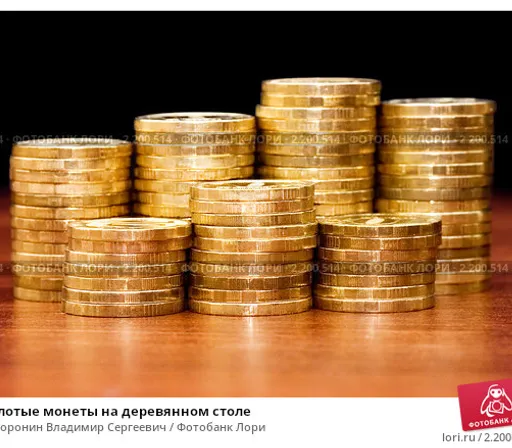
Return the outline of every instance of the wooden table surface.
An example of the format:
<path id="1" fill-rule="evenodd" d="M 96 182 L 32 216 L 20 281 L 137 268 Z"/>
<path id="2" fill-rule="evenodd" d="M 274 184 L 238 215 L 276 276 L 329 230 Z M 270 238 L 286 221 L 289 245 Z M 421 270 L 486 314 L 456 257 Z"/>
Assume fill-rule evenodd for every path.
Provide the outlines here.
<path id="1" fill-rule="evenodd" d="M 136 319 L 96 319 L 61 314 L 59 304 L 33 303 L 13 300 L 10 274 L 0 275 L 0 396 L 311 396 L 456 396 L 457 384 L 512 378 L 512 275 L 494 275 L 492 292 L 472 295 L 439 297 L 437 308 L 427 311 L 390 315 L 363 315 L 332 313 L 317 310 L 294 316 L 259 318 L 234 318 L 197 315 L 188 312 L 170 316 Z M 512 198 L 501 195 L 494 199 L 493 238 L 493 259 L 501 262 L 512 259 Z M 4 193 L 0 199 L 0 260 L 8 261 L 10 248 L 8 198 Z"/>

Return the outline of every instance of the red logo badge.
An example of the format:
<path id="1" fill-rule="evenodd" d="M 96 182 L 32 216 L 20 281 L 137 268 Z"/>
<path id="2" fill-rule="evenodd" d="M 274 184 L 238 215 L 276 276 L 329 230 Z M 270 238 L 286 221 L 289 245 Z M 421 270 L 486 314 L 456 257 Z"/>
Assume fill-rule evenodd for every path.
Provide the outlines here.
<path id="1" fill-rule="evenodd" d="M 467 431 L 483 429 L 512 425 L 512 382 L 511 378 L 506 380 L 460 385 L 458 387 L 458 393 L 462 424 L 463 430 Z"/>

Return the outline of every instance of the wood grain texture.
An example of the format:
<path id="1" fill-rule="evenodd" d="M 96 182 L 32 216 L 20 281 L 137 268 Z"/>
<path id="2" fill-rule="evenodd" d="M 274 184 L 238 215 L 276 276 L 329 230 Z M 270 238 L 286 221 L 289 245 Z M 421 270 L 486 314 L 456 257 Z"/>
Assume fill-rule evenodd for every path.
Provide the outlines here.
<path id="1" fill-rule="evenodd" d="M 512 275 L 494 275 L 492 292 L 461 297 L 439 297 L 438 306 L 432 310 L 398 315 L 357 315 L 315 311 L 294 316 L 261 318 L 224 318 L 183 313 L 178 315 L 140 319 L 99 319 L 78 317 L 61 314 L 59 305 L 13 301 L 10 274 L 0 275 L 0 396 L 456 396 L 457 384 L 512 377 Z M 502 262 L 512 258 L 512 239 L 510 233 L 512 218 L 512 197 L 500 196 L 495 199 L 493 259 Z M 4 194 L 0 199 L 0 260 L 10 260 L 8 197 Z"/>

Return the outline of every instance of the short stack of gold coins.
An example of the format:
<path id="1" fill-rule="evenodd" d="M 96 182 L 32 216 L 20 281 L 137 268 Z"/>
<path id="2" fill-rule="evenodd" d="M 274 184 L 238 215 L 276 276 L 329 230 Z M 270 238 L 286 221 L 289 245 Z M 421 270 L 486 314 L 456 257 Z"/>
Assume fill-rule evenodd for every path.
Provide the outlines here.
<path id="1" fill-rule="evenodd" d="M 441 218 L 419 215 L 361 214 L 322 218 L 319 222 L 319 271 L 314 293 L 316 307 L 324 310 L 344 312 L 364 312 L 377 313 L 415 311 L 433 307 L 435 303 L 435 267 L 438 247 L 441 242 Z"/>
<path id="2" fill-rule="evenodd" d="M 137 164 L 135 171 L 135 199 L 134 210 L 136 214 L 155 217 L 190 218 L 189 202 L 191 186 L 200 181 L 216 181 L 249 178 L 253 176 L 256 125 L 254 117 L 249 115 L 225 113 L 196 113 L 169 113 L 141 116 L 135 119 Z"/>
<path id="3" fill-rule="evenodd" d="M 66 228 L 69 220 L 104 218 L 130 214 L 130 168 L 132 149 L 131 143 L 119 140 L 92 138 L 76 139 L 45 139 L 19 142 L 14 144 L 10 161 L 12 242 L 12 256 L 14 279 L 14 297 L 23 300 L 51 302 L 60 302 L 63 277 L 62 273 L 67 239 Z"/>
<path id="4" fill-rule="evenodd" d="M 187 249 L 192 245 L 191 225 L 188 221 L 160 218 L 114 218 L 108 219 L 74 222 L 69 224 L 69 248 L 66 254 L 66 264 L 63 297 L 63 311 L 69 314 L 94 317 L 145 317 L 176 313 L 184 309 L 185 299 L 184 274 L 186 270 Z"/>
<path id="5" fill-rule="evenodd" d="M 312 270 L 317 227 L 314 209 L 314 185 L 309 182 L 252 180 L 206 183 L 191 188 L 191 207 L 195 236 L 191 253 L 189 299 L 189 306 L 192 311 L 205 314 L 235 316 L 254 316 L 291 314 L 309 310 L 312 304 Z"/>
<path id="6" fill-rule="evenodd" d="M 260 132 L 258 148 L 259 158 L 262 165 L 259 169 L 260 178 L 289 179 L 315 181 L 315 200 L 317 216 L 330 216 L 373 211 L 374 162 L 376 123 L 376 107 L 380 102 L 381 83 L 376 80 L 357 78 L 292 78 L 263 81 L 261 102 L 256 111 Z"/>
<path id="7" fill-rule="evenodd" d="M 484 291 L 490 287 L 490 274 L 487 268 L 489 262 L 491 238 L 491 224 L 490 201 L 493 166 L 493 122 L 496 105 L 493 101 L 468 98 L 423 98 L 388 101 L 383 103 L 381 120 L 382 144 L 379 149 L 379 184 L 377 209 L 381 212 L 431 213 L 441 215 L 443 223 L 443 242 L 439 252 L 437 283 L 437 294 L 460 294 Z"/>

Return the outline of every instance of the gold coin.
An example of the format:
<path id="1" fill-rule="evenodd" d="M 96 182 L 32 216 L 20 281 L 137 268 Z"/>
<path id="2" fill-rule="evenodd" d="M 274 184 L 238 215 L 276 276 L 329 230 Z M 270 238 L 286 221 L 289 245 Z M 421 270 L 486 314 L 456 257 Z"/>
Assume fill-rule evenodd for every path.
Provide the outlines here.
<path id="1" fill-rule="evenodd" d="M 470 145 L 475 147 L 483 145 L 488 145 L 494 140 L 492 128 L 486 129 L 481 128 L 435 129 L 430 130 L 410 129 L 393 129 L 381 128 L 380 133 L 379 140 L 384 142 L 388 145 L 396 145 L 397 148 L 403 148 L 410 145 L 415 146 L 421 145 L 437 147 L 440 145 L 447 147 L 457 145 L 465 146 Z"/>
<path id="2" fill-rule="evenodd" d="M 117 218 L 79 222 L 73 223 L 70 227 L 70 238 L 75 239 L 105 241 L 163 241 L 175 238 L 186 237 L 191 235 L 192 231 L 190 223 L 186 221 L 160 218 L 142 218 L 128 217 L 126 218 Z"/>
<path id="3" fill-rule="evenodd" d="M 134 127 L 137 132 L 172 132 L 176 133 L 185 132 L 231 132 L 252 130 L 255 129 L 255 118 L 249 115 L 217 112 L 210 113 L 200 112 L 194 112 L 192 113 L 165 113 L 140 116 L 135 119 Z"/>
<path id="4" fill-rule="evenodd" d="M 206 251 L 225 252 L 249 252 L 254 253 L 299 251 L 305 249 L 311 249 L 316 248 L 316 235 L 311 236 L 297 237 L 289 237 L 285 239 L 256 239 L 252 240 L 242 239 L 226 239 L 194 237 L 194 248 Z"/>
<path id="5" fill-rule="evenodd" d="M 336 157 L 356 155 L 373 154 L 375 153 L 375 144 L 335 144 L 331 145 L 311 144 L 265 144 L 263 143 L 258 145 L 258 150 L 259 154 L 272 155 L 306 157 Z"/>
<path id="6" fill-rule="evenodd" d="M 73 263 L 84 263 L 88 264 L 97 263 L 102 264 L 109 263 L 116 264 L 116 263 L 123 264 L 166 264 L 180 262 L 186 260 L 186 250 L 155 253 L 139 253 L 123 254 L 101 253 L 92 253 L 69 250 L 66 255 L 66 261 Z"/>
<path id="7" fill-rule="evenodd" d="M 312 120 L 308 119 L 304 120 L 286 119 L 258 118 L 258 127 L 264 130 L 282 132 L 341 132 L 364 131 L 374 132 L 376 128 L 376 120 L 373 118 L 364 118 L 349 120 Z"/>
<path id="8" fill-rule="evenodd" d="M 450 151 L 428 152 L 412 152 L 389 150 L 380 150 L 378 154 L 380 163 L 389 164 L 395 165 L 408 164 L 420 165 L 437 164 L 443 165 L 450 164 L 472 164 L 484 162 L 491 162 L 493 157 L 492 150 L 470 151 Z"/>
<path id="9" fill-rule="evenodd" d="M 431 260 L 436 258 L 438 252 L 437 248 L 433 248 L 412 250 L 394 250 L 390 251 L 374 250 L 341 250 L 323 247 L 318 248 L 318 257 L 322 260 L 337 262 L 382 262 L 401 261 L 403 262 L 410 261 Z"/>
<path id="10" fill-rule="evenodd" d="M 121 181 L 94 183 L 70 184 L 33 183 L 13 181 L 10 183 L 11 191 L 16 193 L 35 194 L 64 195 L 68 196 L 84 194 L 89 194 L 112 193 L 126 191 L 131 188 L 131 181 L 127 180 Z"/>
<path id="11" fill-rule="evenodd" d="M 471 273 L 438 273 L 436 276 L 436 290 L 438 285 L 459 284 L 465 284 L 470 283 L 481 282 L 492 279 L 492 273 Z"/>
<path id="12" fill-rule="evenodd" d="M 190 194 L 178 194 L 156 193 L 152 192 L 136 191 L 134 194 L 134 199 L 140 202 L 152 205 L 156 205 L 187 208 L 189 207 L 190 198 Z"/>
<path id="13" fill-rule="evenodd" d="M 376 202 L 377 211 L 388 213 L 399 213 L 403 212 L 410 213 L 442 213 L 443 215 L 448 212 L 476 212 L 485 211 L 490 208 L 490 199 L 479 199 L 460 201 L 421 201 L 407 200 L 387 199 L 379 198 Z"/>
<path id="14" fill-rule="evenodd" d="M 314 199 L 316 204 L 352 204 L 362 202 L 372 201 L 374 196 L 374 189 L 366 189 L 364 190 L 342 190 L 320 191 L 316 192 Z"/>
<path id="15" fill-rule="evenodd" d="M 490 247 L 488 244 L 487 246 L 483 246 L 464 248 L 455 248 L 439 249 L 438 254 L 438 259 L 443 260 L 457 260 L 469 258 L 478 258 L 490 256 Z"/>
<path id="16" fill-rule="evenodd" d="M 293 146 L 312 145 L 347 146 L 361 146 L 374 145 L 377 140 L 376 130 L 346 131 L 318 132 L 294 131 L 273 131 L 261 129 L 257 140 L 259 144 L 272 145 L 289 145 Z"/>
<path id="17" fill-rule="evenodd" d="M 218 290 L 241 290 L 245 292 L 247 290 L 276 290 L 311 285 L 312 281 L 312 272 L 308 272 L 298 274 L 272 277 L 248 276 L 243 277 L 239 276 L 226 276 L 190 275 L 190 285 L 197 288 L 204 288 Z"/>
<path id="18" fill-rule="evenodd" d="M 224 147 L 230 147 L 234 145 L 254 145 L 256 138 L 255 128 L 242 131 L 228 132 L 219 131 L 211 132 L 195 131 L 191 132 L 149 132 L 137 131 L 135 136 L 136 144 L 167 146 L 172 146 L 176 148 L 183 146 L 190 147 L 188 146 L 201 147 L 207 146 Z"/>
<path id="19" fill-rule="evenodd" d="M 140 264 L 128 263 L 124 264 L 106 263 L 96 263 L 83 262 L 79 263 L 65 263 L 64 268 L 66 275 L 85 277 L 99 277 L 103 278 L 110 277 L 155 277 L 181 274 L 187 272 L 187 264 L 184 262 L 177 262 L 165 264 Z"/>
<path id="20" fill-rule="evenodd" d="M 419 188 L 390 188 L 381 186 L 378 190 L 380 197 L 388 199 L 410 200 L 431 201 L 460 201 L 478 199 L 491 198 L 491 191 L 490 187 L 476 188 L 442 188 L 438 189 L 434 188 L 427 188 L 423 189 Z"/>
<path id="21" fill-rule="evenodd" d="M 161 193 L 180 195 L 189 195 L 192 186 L 197 184 L 197 182 L 163 181 L 156 180 L 134 179 L 134 188 L 139 191 Z"/>
<path id="22" fill-rule="evenodd" d="M 331 286 L 320 284 L 315 285 L 314 291 L 314 295 L 326 298 L 361 300 L 379 299 L 382 300 L 387 299 L 414 298 L 433 295 L 435 291 L 435 287 L 434 283 L 420 285 L 387 287 L 370 288 L 354 287 L 343 287 Z"/>
<path id="23" fill-rule="evenodd" d="M 55 277 L 39 275 L 13 275 L 13 282 L 14 286 L 24 288 L 40 290 L 51 291 L 61 291 L 63 284 L 63 276 Z"/>
<path id="24" fill-rule="evenodd" d="M 13 275 L 20 276 L 30 276 L 28 277 L 37 276 L 47 276 L 58 277 L 62 278 L 64 273 L 64 267 L 62 262 L 58 263 L 47 263 L 35 260 L 37 261 L 31 264 L 29 262 L 15 263 L 14 261 L 11 267 Z"/>
<path id="25" fill-rule="evenodd" d="M 10 180 L 15 181 L 34 183 L 52 183 L 56 184 L 79 183 L 94 183 L 111 181 L 128 180 L 130 177 L 130 170 L 125 168 L 110 170 L 93 170 L 71 171 L 40 171 L 24 170 L 10 169 Z"/>
<path id="26" fill-rule="evenodd" d="M 433 283 L 436 278 L 435 273 L 421 273 L 413 274 L 391 275 L 356 275 L 321 273 L 318 276 L 318 283 L 324 285 L 330 286 L 360 288 L 367 288 L 371 287 L 384 288 L 420 285 Z"/>
<path id="27" fill-rule="evenodd" d="M 26 206 L 13 204 L 10 209 L 11 216 L 25 218 L 46 219 L 50 220 L 69 219 L 94 219 L 126 215 L 130 213 L 130 207 L 128 204 L 124 205 L 117 205 L 102 207 L 76 208 L 65 208 L 43 207 Z"/>
<path id="28" fill-rule="evenodd" d="M 72 221 L 66 220 L 57 220 L 24 218 L 13 216 L 11 219 L 11 226 L 16 229 L 34 230 L 51 231 L 66 231 L 68 224 Z"/>
<path id="29" fill-rule="evenodd" d="M 288 201 L 311 198 L 314 193 L 314 185 L 310 182 L 304 182 L 280 180 L 254 180 L 237 180 L 222 182 L 216 182 L 197 184 L 191 188 L 191 198 L 200 201 L 223 201 L 236 202 L 275 201 Z"/>
<path id="30" fill-rule="evenodd" d="M 373 189 L 374 183 L 374 176 L 358 178 L 341 179 L 333 180 L 318 180 L 314 181 L 315 195 L 318 193 L 343 190 L 360 190 Z"/>
<path id="31" fill-rule="evenodd" d="M 179 287 L 157 290 L 135 290 L 112 291 L 82 290 L 74 289 L 67 287 L 63 287 L 63 299 L 74 302 L 107 303 L 129 303 L 152 302 L 177 301 L 183 301 L 185 293 L 184 287 Z"/>
<path id="32" fill-rule="evenodd" d="M 319 167 L 330 168 L 346 166 L 354 166 L 373 165 L 374 161 L 373 154 L 354 155 L 342 156 L 328 156 L 324 157 L 320 156 L 312 156 L 304 157 L 277 155 L 268 155 L 264 153 L 260 153 L 260 159 L 261 163 L 272 166 L 291 167 L 299 168 L 304 167 L 308 168 Z"/>
<path id="33" fill-rule="evenodd" d="M 117 157 L 124 156 L 129 156 L 132 151 L 132 146 L 131 142 L 112 139 L 88 138 L 72 138 L 50 139 L 45 139 L 16 142 L 13 146 L 12 151 L 12 155 L 18 157 L 64 159 L 89 158 L 96 159 Z"/>
<path id="34" fill-rule="evenodd" d="M 372 166 L 356 166 L 332 168 L 294 168 L 267 166 L 261 166 L 259 169 L 259 174 L 264 178 L 290 179 L 303 180 L 331 180 L 367 177 L 373 176 L 375 172 L 375 168 Z"/>
<path id="35" fill-rule="evenodd" d="M 419 156 L 424 154 L 427 155 L 430 153 L 445 153 L 462 152 L 469 155 L 470 153 L 477 152 L 484 152 L 493 153 L 494 148 L 494 144 L 487 142 L 480 142 L 479 139 L 469 139 L 469 136 L 464 142 L 456 141 L 452 142 L 448 141 L 438 141 L 434 138 L 430 141 L 421 141 L 415 142 L 413 138 L 409 141 L 402 141 L 395 139 L 391 142 L 382 139 L 379 145 L 379 151 L 390 152 L 400 152 L 413 153 Z"/>
<path id="36" fill-rule="evenodd" d="M 415 188 L 464 189 L 472 189 L 489 186 L 492 182 L 492 176 L 481 175 L 463 176 L 417 176 L 387 175 L 381 174 L 379 177 L 379 182 L 383 187 L 406 188 Z"/>
<path id="37" fill-rule="evenodd" d="M 197 237 L 211 238 L 248 240 L 251 239 L 275 239 L 301 237 L 314 236 L 317 232 L 317 223 L 310 223 L 308 224 L 303 224 L 283 226 L 247 227 L 230 227 L 214 226 L 194 225 L 194 232 Z"/>
<path id="38" fill-rule="evenodd" d="M 272 302 L 253 304 L 240 303 L 235 304 L 231 303 L 216 303 L 193 300 L 189 300 L 189 307 L 192 312 L 203 314 L 229 316 L 253 317 L 258 316 L 273 316 L 295 314 L 310 310 L 312 303 L 312 298 L 303 299 L 290 301 Z"/>
<path id="39" fill-rule="evenodd" d="M 138 155 L 136 158 L 137 165 L 143 167 L 168 170 L 211 169 L 226 169 L 247 166 L 254 164 L 255 159 L 254 155 L 239 155 L 229 154 L 220 156 L 196 156 L 192 157 L 172 156 L 165 156 L 165 157 L 145 155 Z"/>
<path id="40" fill-rule="evenodd" d="M 440 217 L 436 216 L 433 217 L 414 214 L 406 215 L 398 215 L 392 214 L 381 213 L 377 214 L 371 214 L 326 218 L 320 220 L 319 225 L 320 234 L 326 234 L 339 235 L 347 237 L 372 238 L 395 238 L 406 237 L 429 236 L 441 233 L 442 226 Z"/>
<path id="41" fill-rule="evenodd" d="M 400 116 L 390 116 L 382 115 L 379 123 L 382 128 L 400 129 L 404 128 L 415 129 L 444 129 L 475 128 L 483 128 L 492 127 L 494 123 L 494 119 L 493 115 L 476 115 L 454 116 L 431 116 L 427 117 L 411 116 L 404 117 Z"/>
<path id="42" fill-rule="evenodd" d="M 58 232 L 54 231 L 38 231 L 22 229 L 16 229 L 14 227 L 11 231 L 11 236 L 13 240 L 27 241 L 31 242 L 40 243 L 54 243 L 63 244 L 67 243 L 67 232 L 63 231 Z"/>
<path id="43" fill-rule="evenodd" d="M 319 95 L 314 96 L 310 95 L 285 95 L 263 92 L 262 91 L 260 104 L 265 106 L 282 107 L 304 107 L 308 108 L 313 107 L 362 107 L 376 106 L 380 104 L 380 94 L 366 95 L 347 95 L 343 96 L 339 95 L 335 96 Z"/>
<path id="44" fill-rule="evenodd" d="M 445 233 L 445 226 L 450 225 L 461 225 L 482 223 L 491 221 L 492 214 L 490 209 L 484 209 L 480 210 L 461 212 L 420 212 L 421 215 L 433 217 L 437 219 L 442 219 L 443 225 L 443 236 Z M 411 214 L 411 212 L 404 212 L 389 210 L 391 212 L 398 215 L 407 214 Z M 480 232 L 470 232 L 473 233 L 487 233 L 484 231 Z M 402 202 L 409 202 L 407 201 L 399 201 Z M 383 210 L 384 207 L 380 206 Z"/>
<path id="45" fill-rule="evenodd" d="M 190 218 L 191 216 L 190 210 L 188 205 L 183 207 L 173 206 L 155 205 L 144 203 L 133 203 L 133 210 L 136 215 L 146 216 L 150 217 L 169 218 L 177 218 L 179 219 Z"/>
<path id="46" fill-rule="evenodd" d="M 346 120 L 366 118 L 371 118 L 375 119 L 376 115 L 376 107 L 370 107 L 347 108 L 337 107 L 331 108 L 315 107 L 295 107 L 287 108 L 256 105 L 256 117 L 260 118 L 279 119 L 304 120 Z"/>
<path id="47" fill-rule="evenodd" d="M 11 156 L 10 161 L 10 165 L 13 169 L 37 171 L 68 171 L 92 169 L 96 169 L 111 170 L 125 168 L 130 168 L 131 162 L 131 158 L 126 156 L 122 157 L 94 159 L 56 159 L 34 158 Z"/>
<path id="48" fill-rule="evenodd" d="M 192 262 L 189 266 L 189 273 L 207 276 L 232 276 L 277 277 L 308 272 L 312 272 L 315 267 L 313 261 L 301 262 L 282 264 L 248 265 L 232 264 L 215 264 Z"/>
<path id="49" fill-rule="evenodd" d="M 69 275 L 64 276 L 64 285 L 68 288 L 76 290 L 109 291 L 140 291 L 174 289 L 183 285 L 184 281 L 183 275 L 179 275 L 155 277 L 126 277 L 108 278 L 80 277 Z"/>
<path id="50" fill-rule="evenodd" d="M 222 169 L 176 170 L 167 170 L 151 168 L 139 167 L 135 168 L 135 176 L 139 178 L 150 180 L 158 180 L 193 181 L 203 181 L 226 180 L 252 177 L 254 169 L 253 166 L 246 166 L 244 167 Z"/>
<path id="51" fill-rule="evenodd" d="M 228 289 L 210 289 L 190 286 L 188 295 L 191 300 L 219 303 L 255 303 L 300 300 L 311 296 L 311 288 L 308 284 L 307 286 L 281 289 L 265 290 L 254 290 L 244 289 L 240 290 Z"/>
<path id="52" fill-rule="evenodd" d="M 467 235 L 447 236 L 443 236 L 441 249 L 460 248 L 468 248 L 478 246 L 485 246 L 491 244 L 491 233 L 484 233 L 482 234 Z"/>
<path id="53" fill-rule="evenodd" d="M 366 237 L 362 238 L 333 235 L 325 235 L 323 234 L 319 236 L 319 245 L 330 248 L 341 249 L 372 250 L 412 250 L 436 247 L 441 244 L 441 233 L 432 235 L 389 238 L 370 238 Z M 443 241 L 444 244 L 444 236 Z"/>
<path id="54" fill-rule="evenodd" d="M 165 252 L 179 250 L 185 250 L 191 247 L 192 239 L 189 235 L 185 237 L 176 238 L 160 241 L 105 241 L 83 240 L 71 238 L 69 242 L 69 248 L 74 251 L 83 252 L 123 254 L 138 253 L 152 253 Z"/>
<path id="55" fill-rule="evenodd" d="M 63 263 L 65 259 L 65 255 L 61 254 L 48 254 L 32 253 L 12 251 L 11 256 L 11 262 L 15 263 L 31 265 L 48 264 L 58 264 Z"/>
<path id="56" fill-rule="evenodd" d="M 483 234 L 490 233 L 492 230 L 492 226 L 491 222 L 476 222 L 465 224 L 444 224 L 444 217 L 443 219 L 443 227 L 442 231 L 443 237 L 462 235 Z"/>
<path id="57" fill-rule="evenodd" d="M 493 163 L 481 162 L 479 163 L 449 164 L 442 165 L 440 164 L 434 164 L 430 165 L 426 164 L 422 165 L 418 164 L 398 164 L 400 165 L 382 164 L 378 165 L 378 172 L 382 174 L 395 175 L 410 175 L 447 176 L 451 176 L 483 174 L 491 174 L 493 171 Z"/>
<path id="58" fill-rule="evenodd" d="M 443 259 L 438 259 L 437 262 L 436 270 L 439 276 L 447 276 L 460 275 L 461 277 L 468 278 L 473 275 L 477 275 L 491 273 L 492 267 L 490 264 L 490 257 L 486 256 L 486 257 L 458 259 L 447 260 Z"/>
<path id="59" fill-rule="evenodd" d="M 71 302 L 65 300 L 63 303 L 63 312 L 68 314 L 91 317 L 115 317 L 119 318 L 138 317 L 151 317 L 179 313 L 185 309 L 185 304 L 183 300 L 178 300 L 167 302 L 158 302 L 138 304 L 91 304 Z"/>
<path id="60" fill-rule="evenodd" d="M 491 289 L 492 283 L 491 285 L 491 279 L 472 283 L 448 284 L 436 284 L 436 294 L 441 295 L 451 295 L 458 294 L 458 295 L 475 293 L 487 291 L 487 290 Z"/>
<path id="61" fill-rule="evenodd" d="M 190 199 L 190 209 L 192 213 L 215 214 L 230 214 L 249 215 L 289 213 L 311 210 L 314 206 L 314 197 L 305 198 L 285 201 L 286 200 L 276 201 L 235 202 L 223 201 L 202 201 L 194 199 Z"/>
<path id="62" fill-rule="evenodd" d="M 95 195 L 86 195 L 70 196 L 56 195 L 58 196 L 11 193 L 11 202 L 15 204 L 30 206 L 49 207 L 70 207 L 74 208 L 81 207 L 100 207 L 121 204 L 126 204 L 130 202 L 130 191 L 124 191 L 118 193 Z"/>
<path id="63" fill-rule="evenodd" d="M 319 204 L 315 205 L 316 213 L 318 217 L 334 216 L 339 215 L 355 214 L 373 212 L 373 201 L 369 201 L 346 204 Z"/>
<path id="64" fill-rule="evenodd" d="M 409 275 L 431 273 L 436 273 L 436 258 L 428 260 L 401 262 L 331 262 L 320 260 L 318 267 L 319 272 L 324 273 L 340 275 L 355 275 L 362 277 L 376 275 Z"/>
<path id="65" fill-rule="evenodd" d="M 244 215 L 222 214 L 210 214 L 192 213 L 192 222 L 196 225 L 224 226 L 229 227 L 244 227 L 267 226 L 277 226 L 316 223 L 316 216 L 314 210 L 301 212 L 278 214 Z"/>
<path id="66" fill-rule="evenodd" d="M 431 308 L 435 306 L 435 298 L 432 294 L 431 296 L 414 298 L 389 300 L 362 300 L 334 299 L 315 296 L 315 307 L 323 310 L 339 312 L 366 313 L 394 313 L 424 310 Z"/>
<path id="67" fill-rule="evenodd" d="M 61 291 L 49 290 L 42 290 L 26 288 L 22 287 L 14 286 L 13 291 L 13 295 L 15 299 L 28 301 L 39 302 L 61 302 L 62 298 L 62 294 Z"/>
<path id="68" fill-rule="evenodd" d="M 137 143 L 137 154 L 140 155 L 166 157 L 173 157 L 177 156 L 184 157 L 213 156 L 223 156 L 246 155 L 254 154 L 255 148 L 255 143 L 245 144 L 221 145 L 176 145 L 152 143 L 154 144 Z"/>
<path id="69" fill-rule="evenodd" d="M 206 251 L 192 248 L 191 253 L 191 261 L 208 264 L 214 263 L 225 264 L 255 264 L 259 265 L 268 264 L 281 264 L 303 262 L 307 262 L 313 260 L 313 249 L 305 249 L 296 251 L 284 252 L 264 252 L 254 253 Z"/>
<path id="70" fill-rule="evenodd" d="M 288 78 L 268 80 L 262 82 L 262 91 L 271 93 L 293 95 L 352 95 L 379 94 L 381 90 L 381 84 L 379 80 L 360 78 Z"/>
<path id="71" fill-rule="evenodd" d="M 17 252 L 26 253 L 37 254 L 60 255 L 64 255 L 67 245 L 65 244 L 46 243 L 22 241 L 14 240 L 12 243 L 12 250 Z"/>
<path id="72" fill-rule="evenodd" d="M 496 111 L 496 103 L 491 100 L 487 100 L 472 98 L 417 98 L 413 99 L 402 99 L 386 101 L 382 102 L 382 114 L 386 116 L 396 116 L 400 117 L 409 116 L 436 116 L 440 115 L 457 116 L 491 114 Z"/>

